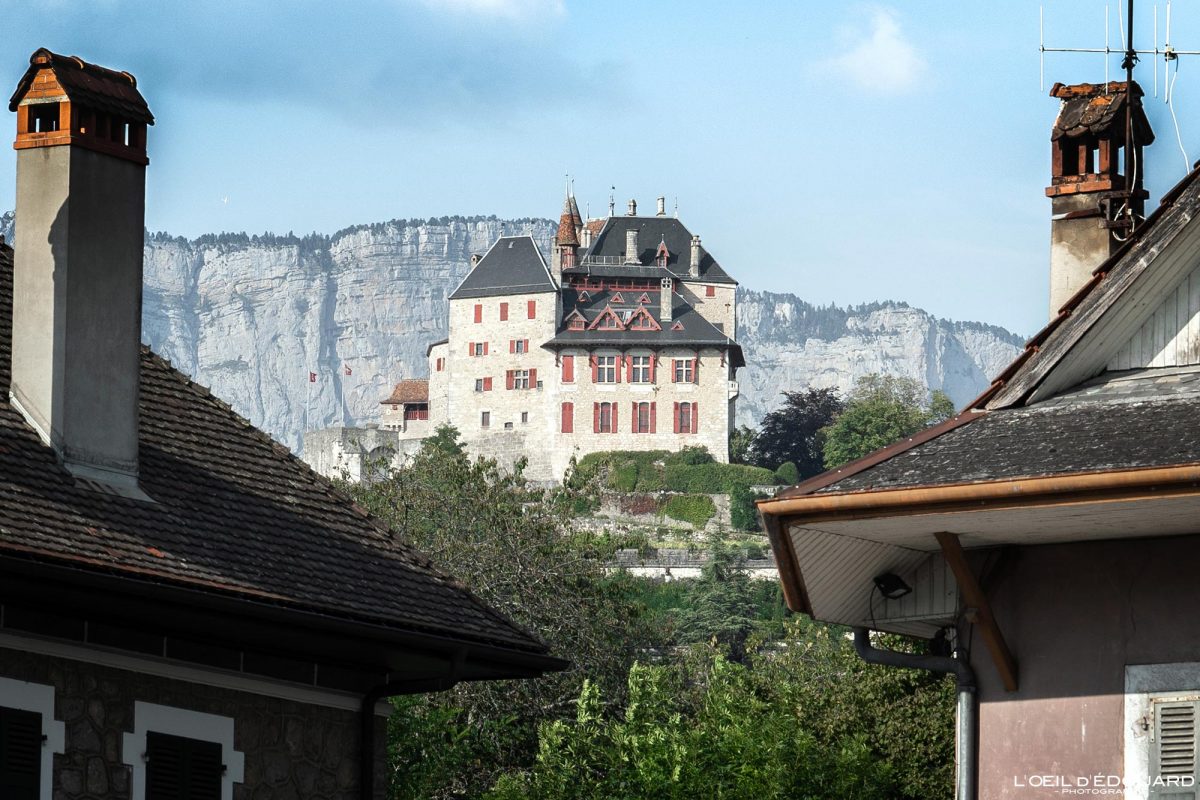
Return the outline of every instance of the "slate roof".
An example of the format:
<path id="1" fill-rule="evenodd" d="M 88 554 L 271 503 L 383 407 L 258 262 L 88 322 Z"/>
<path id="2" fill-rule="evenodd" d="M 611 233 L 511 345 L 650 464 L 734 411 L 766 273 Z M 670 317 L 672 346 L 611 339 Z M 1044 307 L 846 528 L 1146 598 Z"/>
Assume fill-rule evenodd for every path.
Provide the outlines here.
<path id="1" fill-rule="evenodd" d="M 147 348 L 142 348 L 140 390 L 140 486 L 155 502 L 136 501 L 88 489 L 76 483 L 7 400 L 11 360 L 12 248 L 0 245 L 0 555 L 181 588 L 223 597 L 263 602 L 303 612 L 537 654 L 546 653 L 544 644 L 489 608 L 349 500 L 289 452 Z"/>
<path id="2" fill-rule="evenodd" d="M 154 119 L 145 100 L 137 89 L 134 76 L 126 72 L 119 72 L 86 62 L 76 56 L 64 56 L 42 48 L 30 55 L 30 66 L 20 81 L 10 101 L 10 111 L 15 111 L 20 101 L 29 90 L 37 73 L 47 67 L 52 68 L 57 79 L 71 101 L 93 109 L 109 112 L 130 120 L 153 124 Z"/>
<path id="3" fill-rule="evenodd" d="M 679 220 L 673 217 L 614 216 L 607 219 L 587 253 L 587 257 L 597 257 L 607 260 L 623 257 L 627 230 L 635 226 L 638 231 L 639 258 L 642 264 L 651 265 L 660 242 L 664 240 L 671 254 L 666 268 L 677 277 L 687 278 L 689 270 L 692 234 Z M 712 283 L 736 284 L 735 280 L 729 276 L 706 249 L 701 246 L 700 279 Z M 571 270 L 563 270 L 567 274 L 601 274 L 595 265 L 582 264 Z"/>
<path id="4" fill-rule="evenodd" d="M 558 291 L 545 261 L 532 236 L 521 235 L 500 237 L 452 293 L 449 299 L 472 298 L 518 294 L 529 294 Z"/>
<path id="5" fill-rule="evenodd" d="M 563 316 L 556 336 L 544 345 L 551 348 L 607 346 L 626 347 L 637 345 L 652 347 L 714 347 L 728 349 L 733 367 L 745 366 L 742 348 L 728 336 L 703 317 L 681 297 L 673 295 L 672 320 L 662 322 L 660 310 L 660 289 L 646 290 L 651 302 L 643 305 L 662 330 L 656 331 L 591 329 L 580 331 L 568 330 L 566 320 L 577 308 L 590 324 L 609 307 L 619 314 L 628 315 L 641 306 L 637 301 L 643 292 L 638 290 L 622 290 L 620 294 L 624 302 L 613 302 L 615 291 L 590 291 L 588 300 L 581 300 L 577 290 L 563 289 Z M 676 322 L 682 323 L 684 329 L 680 331 L 670 330 Z M 662 275 L 663 270 L 655 268 Z"/>
<path id="6" fill-rule="evenodd" d="M 1052 141 L 1064 137 L 1095 136 L 1106 134 L 1116 125 L 1123 132 L 1125 116 L 1126 96 L 1126 82 L 1113 81 L 1106 84 L 1081 84 L 1068 86 L 1058 83 L 1050 90 L 1050 96 L 1064 100 L 1052 131 Z M 1154 136 L 1142 108 L 1141 99 L 1143 92 L 1139 85 L 1133 82 L 1133 93 L 1136 99 L 1134 107 L 1134 140 L 1146 146 L 1154 142 Z"/>
<path id="7" fill-rule="evenodd" d="M 380 403 L 384 404 L 427 403 L 429 398 L 428 380 L 409 379 L 398 382 L 394 387 L 390 396 Z"/>

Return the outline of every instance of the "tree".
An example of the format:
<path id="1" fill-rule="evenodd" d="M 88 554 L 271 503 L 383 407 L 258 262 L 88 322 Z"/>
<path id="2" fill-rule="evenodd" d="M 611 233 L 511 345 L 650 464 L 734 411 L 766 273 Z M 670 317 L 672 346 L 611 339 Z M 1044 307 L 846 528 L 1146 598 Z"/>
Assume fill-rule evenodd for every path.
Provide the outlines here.
<path id="1" fill-rule="evenodd" d="M 532 757 L 538 724 L 570 712 L 586 677 L 614 698 L 620 698 L 634 654 L 653 643 L 622 575 L 608 576 L 604 568 L 611 546 L 594 533 L 570 531 L 567 521 L 572 505 L 566 488 L 553 493 L 528 488 L 519 474 L 501 470 L 493 460 L 468 458 L 453 428 L 440 428 L 407 463 L 377 482 L 346 487 L 360 504 L 382 519 L 444 571 L 460 580 L 488 605 L 545 639 L 552 653 L 572 661 L 569 670 L 535 680 L 465 683 L 449 693 L 399 701 L 388 731 L 396 798 L 441 798 L 477 794 L 492 784 L 499 773 L 525 763 Z"/>
<path id="2" fill-rule="evenodd" d="M 871 374 L 857 379 L 844 410 L 824 432 L 823 454 L 825 469 L 831 469 L 863 456 L 953 415 L 953 405 L 944 392 L 937 390 L 931 394 L 918 382 L 910 378 L 889 375 Z"/>
<path id="3" fill-rule="evenodd" d="M 801 391 L 784 391 L 782 405 L 765 416 L 754 439 L 750 454 L 752 464 L 774 470 L 789 460 L 796 465 L 801 480 L 823 471 L 822 442 L 822 429 L 830 424 L 844 406 L 835 389 L 809 389 Z"/>
<path id="4" fill-rule="evenodd" d="M 750 464 L 751 450 L 755 436 L 755 431 L 747 425 L 732 428 L 729 434 L 729 462 L 736 464 Z"/>

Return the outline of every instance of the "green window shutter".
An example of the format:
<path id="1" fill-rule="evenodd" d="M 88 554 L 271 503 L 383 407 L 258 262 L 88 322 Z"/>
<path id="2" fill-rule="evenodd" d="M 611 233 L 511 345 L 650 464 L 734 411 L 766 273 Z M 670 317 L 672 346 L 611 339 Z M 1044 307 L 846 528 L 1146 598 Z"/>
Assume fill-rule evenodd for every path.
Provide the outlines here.
<path id="1" fill-rule="evenodd" d="M 0 708 L 0 798 L 7 800 L 38 800 L 40 795 L 42 736 L 41 714 L 34 712 Z"/>
<path id="2" fill-rule="evenodd" d="M 1173 800 L 1197 800 L 1198 763 L 1197 754 L 1197 722 L 1200 717 L 1200 700 L 1173 700 L 1168 699 L 1153 701 L 1154 735 L 1151 751 L 1149 798 L 1169 798 Z"/>
<path id="3" fill-rule="evenodd" d="M 221 744 L 154 732 L 147 732 L 147 753 L 146 794 L 147 800 L 220 800 L 223 769 L 221 761 Z"/>

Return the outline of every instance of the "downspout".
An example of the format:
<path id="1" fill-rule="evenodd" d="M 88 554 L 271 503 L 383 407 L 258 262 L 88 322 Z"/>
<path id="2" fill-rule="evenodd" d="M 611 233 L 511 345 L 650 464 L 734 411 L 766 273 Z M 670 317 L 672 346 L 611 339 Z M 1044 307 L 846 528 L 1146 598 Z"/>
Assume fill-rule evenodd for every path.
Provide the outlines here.
<path id="1" fill-rule="evenodd" d="M 377 800 L 375 793 L 375 707 L 380 700 L 401 695 L 446 691 L 457 684 L 465 657 L 465 651 L 459 651 L 454 657 L 448 675 L 438 678 L 411 679 L 391 681 L 375 687 L 364 696 L 360 710 L 360 800 Z"/>
<path id="2" fill-rule="evenodd" d="M 974 672 L 967 662 L 958 658 L 945 656 L 916 655 L 875 648 L 871 645 L 867 628 L 857 626 L 854 630 L 854 646 L 857 653 L 866 663 L 955 674 L 957 694 L 956 712 L 956 756 L 955 761 L 956 785 L 955 800 L 977 800 L 977 758 L 976 745 L 977 713 L 976 680 Z"/>

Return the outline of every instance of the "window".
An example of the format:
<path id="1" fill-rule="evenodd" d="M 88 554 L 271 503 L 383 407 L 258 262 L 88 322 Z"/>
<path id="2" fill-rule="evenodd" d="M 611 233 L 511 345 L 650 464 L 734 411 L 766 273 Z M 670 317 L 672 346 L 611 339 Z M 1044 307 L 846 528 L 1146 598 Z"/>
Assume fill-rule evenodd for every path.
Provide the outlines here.
<path id="1" fill-rule="evenodd" d="M 482 411 L 481 414 L 481 428 L 490 428 L 490 411 Z"/>
<path id="2" fill-rule="evenodd" d="M 505 430 L 512 430 L 514 426 L 512 422 L 510 420 L 509 422 L 505 422 L 503 426 Z"/>
<path id="3" fill-rule="evenodd" d="M 574 355 L 564 355 L 561 359 L 561 379 L 563 383 L 574 383 Z"/>
<path id="4" fill-rule="evenodd" d="M 573 433 L 573 403 L 569 402 L 564 402 L 561 406 L 561 433 Z"/>
<path id="5" fill-rule="evenodd" d="M 651 356 L 632 356 L 629 360 L 629 375 L 628 380 L 632 383 L 648 383 L 652 382 Z"/>
<path id="6" fill-rule="evenodd" d="M 444 371 L 445 361 L 444 357 L 440 357 L 436 359 L 436 371 Z"/>
<path id="7" fill-rule="evenodd" d="M 675 359 L 673 363 L 674 365 L 674 373 L 673 382 L 678 383 L 695 383 L 697 362 L 696 358 L 690 359 Z"/>
<path id="8" fill-rule="evenodd" d="M 569 330 L 576 331 L 583 331 L 586 327 L 586 320 L 581 316 L 573 316 L 569 323 Z"/>
<path id="9" fill-rule="evenodd" d="M 131 800 L 176 800 L 232 800 L 234 783 L 243 782 L 244 754 L 234 750 L 234 720 L 228 717 L 135 701 L 134 706 L 134 732 L 125 734 L 123 744 L 124 759 L 132 768 Z"/>
<path id="10" fill-rule="evenodd" d="M 620 304 L 625 302 L 623 297 L 620 292 L 615 292 L 611 298 L 611 302 Z"/>
<path id="11" fill-rule="evenodd" d="M 529 352 L 529 339 L 516 339 L 514 340 L 510 340 L 510 353 L 523 354 Z"/>
<path id="12" fill-rule="evenodd" d="M 477 378 L 475 384 L 475 392 L 486 392 L 491 391 L 493 387 L 492 378 L 490 377 L 485 377 L 481 378 Z"/>
<path id="13" fill-rule="evenodd" d="M 530 370 L 509 370 L 506 374 L 506 388 L 510 390 L 515 389 L 530 389 Z"/>
<path id="14" fill-rule="evenodd" d="M 698 432 L 698 403 L 690 402 L 675 403 L 674 433 L 693 434 Z"/>
<path id="15" fill-rule="evenodd" d="M 470 342 L 468 352 L 469 356 L 483 356 L 488 354 L 488 342 Z"/>
<path id="16" fill-rule="evenodd" d="M 617 404 L 608 402 L 594 403 L 594 432 L 599 433 L 615 433 L 617 430 Z"/>
<path id="17" fill-rule="evenodd" d="M 54 719 L 54 687 L 0 677 L 0 798 L 19 800 L 47 800 L 51 797 L 53 754 L 64 754 L 65 724 Z"/>
<path id="18" fill-rule="evenodd" d="M 715 290 L 715 286 L 709 285 L 706 288 L 706 297 L 715 297 L 716 292 Z"/>
<path id="19" fill-rule="evenodd" d="M 483 315 L 483 308 L 482 304 L 475 304 L 474 309 L 474 323 L 481 323 Z"/>
<path id="20" fill-rule="evenodd" d="M 617 356 L 610 355 L 608 356 L 595 356 L 594 361 L 593 382 L 598 383 L 617 383 Z"/>
<path id="21" fill-rule="evenodd" d="M 419 404 L 405 407 L 404 416 L 404 420 L 428 420 L 428 406 Z M 490 380 L 488 378 L 487 389 L 490 390 Z"/>
<path id="22" fill-rule="evenodd" d="M 475 382 L 475 392 L 482 392 L 483 390 L 484 378 L 477 378 Z"/>
<path id="23" fill-rule="evenodd" d="M 499 305 L 499 321 L 508 321 L 508 302 L 501 302 Z"/>
<path id="24" fill-rule="evenodd" d="M 528 300 L 527 303 L 527 313 L 528 319 L 536 319 L 536 300 Z"/>
<path id="25" fill-rule="evenodd" d="M 656 423 L 656 403 L 652 402 L 637 402 L 632 404 L 633 408 L 633 416 L 632 427 L 633 433 L 655 433 Z"/>
<path id="26" fill-rule="evenodd" d="M 528 411 L 521 411 L 521 424 L 528 424 Z"/>
<path id="27" fill-rule="evenodd" d="M 623 330 L 623 326 L 620 321 L 610 309 L 599 321 L 598 328 L 602 330 Z"/>
<path id="28" fill-rule="evenodd" d="M 643 293 L 639 298 L 639 304 L 649 304 L 651 301 L 649 296 L 647 293 Z"/>

